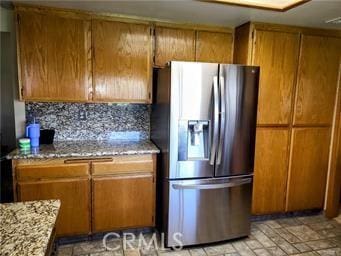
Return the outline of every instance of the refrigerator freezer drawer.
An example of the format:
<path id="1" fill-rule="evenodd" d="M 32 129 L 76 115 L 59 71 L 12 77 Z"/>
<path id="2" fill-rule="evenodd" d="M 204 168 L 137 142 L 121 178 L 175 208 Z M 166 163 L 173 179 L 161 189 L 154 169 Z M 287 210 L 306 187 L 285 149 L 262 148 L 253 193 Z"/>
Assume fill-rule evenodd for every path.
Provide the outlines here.
<path id="1" fill-rule="evenodd" d="M 207 179 L 197 180 L 169 181 L 165 181 L 166 194 L 168 194 L 168 219 L 163 222 L 167 225 L 166 230 L 166 246 L 170 247 L 179 245 L 178 240 L 182 240 L 183 246 L 221 241 L 245 236 L 249 235 L 250 229 L 250 220 L 252 184 L 252 176 L 242 176 L 244 177 Z"/>

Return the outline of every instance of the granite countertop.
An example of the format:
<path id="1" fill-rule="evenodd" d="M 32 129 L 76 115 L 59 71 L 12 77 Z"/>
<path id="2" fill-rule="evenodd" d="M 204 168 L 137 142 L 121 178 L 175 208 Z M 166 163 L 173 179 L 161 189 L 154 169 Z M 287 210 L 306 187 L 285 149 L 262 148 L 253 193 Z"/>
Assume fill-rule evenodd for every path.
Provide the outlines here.
<path id="1" fill-rule="evenodd" d="M 42 255 L 42 256 L 46 253 L 59 211 L 60 205 L 60 200 L 43 200 L 41 201 L 24 202 L 0 204 L 0 217 L 1 221 L 0 230 L 0 255 L 9 255 L 13 256 L 18 255 L 22 256 L 25 255 L 35 256 Z"/>
<path id="2" fill-rule="evenodd" d="M 18 149 L 15 150 L 8 155 L 7 154 L 7 159 L 42 159 L 51 158 L 74 157 L 97 157 L 106 156 L 123 155 L 142 154 L 146 154 L 159 153 L 158 149 L 152 142 L 148 140 L 136 141 L 89 141 L 83 141 L 60 141 L 50 145 L 41 145 L 39 149 L 27 151 L 22 151 Z"/>

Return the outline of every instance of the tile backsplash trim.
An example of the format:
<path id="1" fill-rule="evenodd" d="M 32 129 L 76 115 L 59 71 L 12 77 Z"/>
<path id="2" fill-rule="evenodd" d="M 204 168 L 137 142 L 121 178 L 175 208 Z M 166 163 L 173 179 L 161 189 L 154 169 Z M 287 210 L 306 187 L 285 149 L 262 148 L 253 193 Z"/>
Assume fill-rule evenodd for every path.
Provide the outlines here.
<path id="1" fill-rule="evenodd" d="M 26 120 L 27 124 L 32 123 L 34 117 L 40 124 L 42 129 L 55 129 L 55 141 L 76 140 L 138 140 L 149 139 L 150 121 L 150 106 L 142 104 L 121 104 L 89 103 L 33 103 L 29 102 L 25 104 Z M 87 114 L 84 121 L 80 116 L 81 112 Z"/>

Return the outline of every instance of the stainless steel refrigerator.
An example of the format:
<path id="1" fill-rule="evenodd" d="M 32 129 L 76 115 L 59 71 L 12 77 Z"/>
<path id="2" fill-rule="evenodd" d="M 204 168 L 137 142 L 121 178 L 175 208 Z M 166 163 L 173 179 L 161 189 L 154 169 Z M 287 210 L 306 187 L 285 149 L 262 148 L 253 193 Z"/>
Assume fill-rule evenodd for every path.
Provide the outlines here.
<path id="1" fill-rule="evenodd" d="M 158 193 L 162 194 L 161 205 L 161 232 L 165 232 L 165 244 L 169 247 L 177 245 L 180 239 L 184 246 L 190 245 L 214 242 L 246 236 L 250 233 L 250 220 L 253 174 L 259 71 L 259 67 L 224 64 L 187 62 L 170 62 L 166 67 L 155 71 L 154 99 L 151 118 L 151 138 L 161 151 L 159 166 L 160 188 Z"/>

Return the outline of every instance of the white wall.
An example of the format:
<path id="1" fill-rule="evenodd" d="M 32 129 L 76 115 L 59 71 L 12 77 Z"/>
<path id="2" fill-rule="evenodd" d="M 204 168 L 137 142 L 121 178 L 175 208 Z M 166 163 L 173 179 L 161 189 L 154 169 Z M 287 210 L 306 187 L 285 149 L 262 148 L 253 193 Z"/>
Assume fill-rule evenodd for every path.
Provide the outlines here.
<path id="1" fill-rule="evenodd" d="M 3 32 L 10 32 L 13 24 L 13 20 L 12 19 L 13 15 L 13 11 L 11 10 L 6 9 L 2 7 L 0 7 L 0 31 Z"/>
<path id="2" fill-rule="evenodd" d="M 7 44 L 1 47 L 1 55 L 4 54 L 6 55 L 6 68 L 0 69 L 5 72 L 7 77 L 6 82 L 5 88 L 1 87 L 1 91 L 7 95 L 5 96 L 11 97 L 11 102 L 13 105 L 8 107 L 12 112 L 12 118 L 14 114 L 14 127 L 11 128 L 15 130 L 15 137 L 18 138 L 24 136 L 25 130 L 25 103 L 18 100 L 18 85 L 17 70 L 16 47 L 16 39 L 14 19 L 15 19 L 13 10 L 0 7 L 0 30 L 2 33 L 6 33 L 6 37 L 10 38 L 5 40 Z"/>

